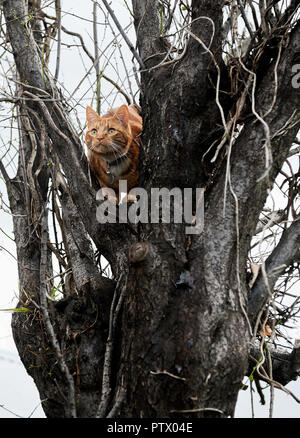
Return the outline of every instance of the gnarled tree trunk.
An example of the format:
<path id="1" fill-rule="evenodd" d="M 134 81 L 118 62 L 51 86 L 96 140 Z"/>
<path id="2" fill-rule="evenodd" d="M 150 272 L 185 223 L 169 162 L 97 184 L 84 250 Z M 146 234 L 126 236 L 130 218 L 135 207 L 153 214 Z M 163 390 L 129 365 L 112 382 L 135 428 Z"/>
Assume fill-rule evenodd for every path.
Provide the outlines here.
<path id="1" fill-rule="evenodd" d="M 192 17 L 185 52 L 179 60 L 156 67 L 165 58 L 166 44 L 160 33 L 159 1 L 132 0 L 139 54 L 146 68 L 141 74 L 141 100 L 143 127 L 140 167 L 140 184 L 151 195 L 151 188 L 204 188 L 204 228 L 201 234 L 186 234 L 186 224 L 99 224 L 96 219 L 96 199 L 97 183 L 89 184 L 88 165 L 81 144 L 70 123 L 54 82 L 43 69 L 37 43 L 33 36 L 25 0 L 2 0 L 2 7 L 20 81 L 20 112 L 27 111 L 27 125 L 18 174 L 12 181 L 5 173 L 11 209 L 14 215 L 14 229 L 17 248 L 20 283 L 20 306 L 29 308 L 29 312 L 13 314 L 13 330 L 20 357 L 39 390 L 47 417 L 204 417 L 233 417 L 239 389 L 249 366 L 250 342 L 257 316 L 268 300 L 268 289 L 259 277 L 253 288 L 257 294 L 251 295 L 247 274 L 247 256 L 258 218 L 275 178 L 288 154 L 299 128 L 299 94 L 291 85 L 292 66 L 300 45 L 300 26 L 296 24 L 285 41 L 277 68 L 277 97 L 274 103 L 273 75 L 276 58 L 266 47 L 263 61 L 266 70 L 261 74 L 261 63 L 256 66 L 257 75 L 239 67 L 243 93 L 231 93 L 232 78 L 222 56 L 223 27 L 223 1 L 193 0 Z M 64 298 L 57 302 L 47 299 L 46 291 L 52 274 L 49 254 L 56 249 L 49 243 L 47 223 L 47 193 L 50 183 L 52 188 L 53 210 L 60 223 L 66 257 L 61 262 L 67 272 L 64 281 Z M 211 161 L 224 133 L 224 126 L 238 109 L 241 95 L 245 102 L 244 113 L 239 112 L 235 123 L 242 118 L 243 125 L 232 147 L 231 128 L 216 160 Z M 102 275 L 92 243 L 110 263 L 114 277 L 110 279 Z M 272 41 L 276 54 L 284 36 L 279 33 Z M 255 113 L 262 115 L 272 109 L 262 121 L 250 110 L 255 95 Z M 288 248 L 286 260 L 292 263 L 296 251 Z M 272 152 L 272 159 L 266 175 L 266 152 Z M 295 366 L 290 373 L 291 380 L 297 375 Z M 290 14 L 298 7 L 292 2 Z M 297 242 L 300 232 L 295 230 Z M 288 358 L 295 361 L 295 353 Z"/>

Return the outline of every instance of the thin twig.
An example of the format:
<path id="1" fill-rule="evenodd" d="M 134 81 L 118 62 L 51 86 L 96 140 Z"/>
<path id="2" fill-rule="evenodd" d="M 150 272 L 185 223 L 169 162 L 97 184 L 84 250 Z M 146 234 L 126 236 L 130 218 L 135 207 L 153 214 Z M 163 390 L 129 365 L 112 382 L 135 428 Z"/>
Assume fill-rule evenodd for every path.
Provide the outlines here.
<path id="1" fill-rule="evenodd" d="M 106 418 L 115 418 L 118 412 L 118 411 L 124 400 L 126 395 L 126 391 L 125 388 L 122 387 L 114 405 L 111 410 L 108 414 Z"/>
<path id="2" fill-rule="evenodd" d="M 241 12 L 242 16 L 248 31 L 252 39 L 254 36 L 254 34 L 249 23 L 248 19 L 243 6 L 240 0 L 236 0 L 238 1 L 239 8 Z"/>
<path id="3" fill-rule="evenodd" d="M 55 0 L 55 5 L 57 21 L 57 51 L 56 66 L 55 75 L 54 77 L 55 83 L 58 79 L 60 65 L 61 53 L 61 7 L 60 0 Z"/>
<path id="4" fill-rule="evenodd" d="M 47 252 L 48 234 L 48 209 L 45 207 L 41 225 L 41 249 L 40 272 L 40 306 L 43 317 L 43 321 L 48 335 L 53 348 L 61 371 L 65 377 L 69 388 L 68 397 L 68 414 L 72 419 L 77 417 L 76 413 L 75 390 L 74 381 L 72 376 L 66 363 L 56 336 L 49 314 L 47 300 L 47 272 L 48 256 Z"/>
<path id="5" fill-rule="evenodd" d="M 223 411 L 221 410 L 220 409 L 207 407 L 208 408 L 200 408 L 185 410 L 171 410 L 170 413 L 192 413 L 203 412 L 210 411 L 220 413 L 221 415 L 225 415 Z"/>
<path id="6" fill-rule="evenodd" d="M 99 49 L 98 47 L 98 43 L 97 20 L 97 2 L 94 2 L 93 7 L 93 29 L 94 49 L 95 61 L 94 63 L 96 75 L 96 97 L 97 109 L 97 113 L 100 114 L 101 101 L 100 98 L 100 81 L 101 77 L 100 75 L 99 60 L 98 53 Z"/>
<path id="7" fill-rule="evenodd" d="M 133 45 L 124 31 L 120 23 L 106 0 L 102 0 L 103 3 L 113 20 L 116 26 L 124 39 L 130 50 L 142 69 L 144 70 L 145 69 L 145 65 L 143 61 L 135 49 Z"/>
<path id="8" fill-rule="evenodd" d="M 107 49 L 111 46 L 112 42 L 110 42 L 105 48 L 102 52 L 99 53 L 97 57 L 93 62 L 93 64 L 89 69 L 84 76 L 80 81 L 74 90 L 71 94 L 69 98 L 73 98 L 73 97 L 76 92 L 80 87 L 86 78 L 90 73 L 94 67 L 95 64 L 100 57 L 101 56 L 104 54 Z M 105 76 L 102 74 L 103 77 L 107 80 L 111 82 L 118 90 L 119 92 L 123 94 L 125 98 L 126 98 L 125 94 L 120 88 L 118 89 L 118 86 L 114 83 L 106 76 Z M 125 31 L 127 28 L 126 26 Z"/>
<path id="9" fill-rule="evenodd" d="M 180 377 L 169 372 L 165 370 L 161 370 L 163 371 L 150 371 L 150 374 L 155 375 L 166 375 L 172 378 L 179 380 L 186 381 L 186 378 Z"/>
<path id="10" fill-rule="evenodd" d="M 270 172 L 273 160 L 272 157 L 272 152 L 271 143 L 270 130 L 269 126 L 265 120 L 258 113 L 256 109 L 255 100 L 257 76 L 257 74 L 247 68 L 240 57 L 239 60 L 244 70 L 246 70 L 253 78 L 252 92 L 251 101 L 252 107 L 252 111 L 256 118 L 262 123 L 265 133 L 265 139 L 264 143 L 265 151 L 265 166 L 266 170 L 263 174 L 257 181 L 258 182 L 269 176 L 269 172 Z"/>
<path id="11" fill-rule="evenodd" d="M 121 274 L 116 286 L 110 310 L 110 317 L 108 338 L 107 338 L 105 355 L 104 359 L 103 372 L 102 387 L 101 400 L 97 411 L 96 418 L 105 418 L 110 399 L 111 393 L 111 367 L 113 347 L 114 337 L 115 328 L 118 316 L 125 296 L 126 288 L 126 283 L 122 286 L 120 295 L 117 299 L 118 294 L 119 286 L 123 278 L 123 274 Z"/>

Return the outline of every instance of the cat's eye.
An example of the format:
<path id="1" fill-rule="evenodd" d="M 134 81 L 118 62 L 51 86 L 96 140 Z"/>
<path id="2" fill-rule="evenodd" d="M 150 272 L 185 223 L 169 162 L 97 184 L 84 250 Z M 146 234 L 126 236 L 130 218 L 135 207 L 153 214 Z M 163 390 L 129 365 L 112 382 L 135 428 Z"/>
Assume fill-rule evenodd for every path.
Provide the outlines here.
<path id="1" fill-rule="evenodd" d="M 116 130 L 114 128 L 110 128 L 109 130 L 108 128 L 108 133 L 111 134 L 113 134 Z"/>
<path id="2" fill-rule="evenodd" d="M 93 128 L 95 129 L 93 129 L 90 131 L 92 135 L 98 134 L 97 133 L 97 129 Z"/>

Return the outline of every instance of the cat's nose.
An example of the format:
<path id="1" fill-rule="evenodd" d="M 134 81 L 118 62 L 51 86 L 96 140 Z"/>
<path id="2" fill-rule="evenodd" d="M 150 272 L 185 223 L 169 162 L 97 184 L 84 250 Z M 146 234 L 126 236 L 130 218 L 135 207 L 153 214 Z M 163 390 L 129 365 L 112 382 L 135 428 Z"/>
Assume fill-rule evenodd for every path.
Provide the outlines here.
<path id="1" fill-rule="evenodd" d="M 97 140 L 100 141 L 104 139 L 104 135 L 102 134 L 101 134 L 97 136 Z"/>

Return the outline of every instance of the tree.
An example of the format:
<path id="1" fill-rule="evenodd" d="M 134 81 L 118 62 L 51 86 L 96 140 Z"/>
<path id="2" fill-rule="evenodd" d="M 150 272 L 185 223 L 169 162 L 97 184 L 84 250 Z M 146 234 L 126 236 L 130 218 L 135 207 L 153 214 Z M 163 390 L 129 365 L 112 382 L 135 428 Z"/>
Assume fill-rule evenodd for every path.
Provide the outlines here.
<path id="1" fill-rule="evenodd" d="M 143 127 L 140 163 L 140 185 L 150 193 L 152 188 L 204 188 L 204 230 L 199 234 L 186 234 L 186 223 L 99 223 L 96 218 L 98 184 L 89 170 L 81 139 L 63 90 L 58 81 L 62 27 L 60 0 L 55 1 L 56 17 L 47 16 L 41 1 L 2 0 L 0 4 L 5 18 L 3 48 L 13 55 L 15 94 L 0 99 L 16 107 L 19 136 L 17 174 L 10 178 L 2 159 L 0 167 L 6 186 L 13 218 L 20 284 L 19 304 L 12 321 L 14 337 L 21 359 L 38 388 L 47 417 L 232 417 L 245 374 L 287 391 L 284 386 L 299 375 L 299 345 L 283 352 L 276 349 L 282 326 L 298 314 L 299 297 L 287 306 L 282 303 L 297 271 L 299 260 L 300 224 L 297 206 L 299 172 L 286 159 L 295 155 L 299 125 L 299 82 L 297 78 L 300 41 L 300 26 L 297 16 L 299 2 L 259 1 L 259 6 L 251 1 L 158 1 L 132 0 L 132 12 L 136 34 L 137 48 L 131 43 L 107 1 L 94 2 L 94 28 L 95 56 L 90 54 L 80 34 L 71 31 L 91 59 L 98 79 L 95 89 L 99 109 L 99 85 L 104 73 L 99 70 L 96 14 L 99 6 L 117 26 L 132 53 L 139 77 Z M 263 211 L 274 183 L 279 175 L 284 175 L 282 192 L 288 184 L 286 204 L 280 211 Z M 51 38 L 57 38 L 57 63 L 53 75 L 48 64 Z M 59 282 L 62 299 L 53 299 L 57 288 L 53 268 L 55 263 L 59 265 Z M 259 271 L 254 275 L 253 251 L 258 248 Z M 109 262 L 111 276 L 103 271 L 103 256 Z M 119 84 L 115 83 L 127 102 L 132 100 Z M 285 172 L 283 166 L 288 162 L 291 172 Z M 264 247 L 272 242 L 272 251 Z"/>

